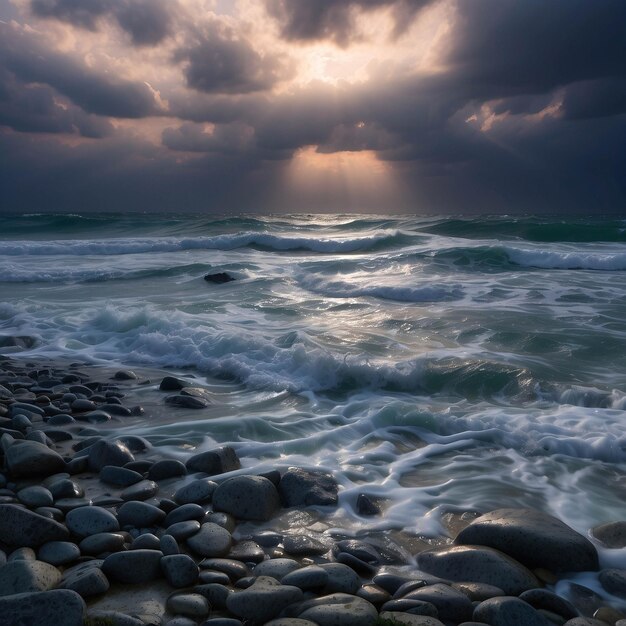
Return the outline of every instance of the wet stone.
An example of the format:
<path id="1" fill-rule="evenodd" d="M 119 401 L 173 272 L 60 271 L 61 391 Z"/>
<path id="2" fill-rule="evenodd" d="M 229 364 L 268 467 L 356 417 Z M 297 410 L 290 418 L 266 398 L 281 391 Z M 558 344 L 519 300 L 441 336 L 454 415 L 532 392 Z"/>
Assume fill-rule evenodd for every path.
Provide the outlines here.
<path id="1" fill-rule="evenodd" d="M 131 550 L 147 549 L 152 550 L 160 550 L 160 539 L 155 535 L 151 533 L 143 533 L 134 539 L 131 545 Z"/>
<path id="2" fill-rule="evenodd" d="M 122 466 L 129 462 L 134 460 L 134 456 L 126 445 L 118 441 L 113 441 L 99 440 L 90 447 L 89 451 L 88 460 L 90 471 L 98 472 L 107 465 Z"/>
<path id="3" fill-rule="evenodd" d="M 169 584 L 176 588 L 181 588 L 190 586 L 196 583 L 198 579 L 199 571 L 198 567 L 192 558 L 184 554 L 177 554 L 175 555 L 163 556 L 161 560 L 161 567 L 164 575 Z"/>
<path id="4" fill-rule="evenodd" d="M 158 492 L 159 488 L 156 482 L 149 480 L 142 480 L 142 481 L 123 490 L 120 496 L 123 500 L 137 500 L 141 501 L 146 500 L 154 496 Z"/>
<path id="5" fill-rule="evenodd" d="M 266 623 L 264 626 L 317 626 L 315 622 L 299 618 L 279 618 Z"/>
<path id="6" fill-rule="evenodd" d="M 80 542 L 79 547 L 82 554 L 94 556 L 109 552 L 116 552 L 124 549 L 124 536 L 119 533 L 106 532 L 104 533 L 98 533 L 87 537 Z"/>
<path id="7" fill-rule="evenodd" d="M 182 462 L 174 459 L 168 459 L 164 460 L 158 461 L 148 470 L 148 479 L 155 481 L 163 480 L 175 477 L 183 476 L 187 474 L 187 468 Z"/>
<path id="8" fill-rule="evenodd" d="M 229 611 L 241 618 L 263 622 L 277 616 L 288 605 L 298 601 L 302 598 L 302 591 L 297 587 L 281 585 L 276 579 L 262 576 L 255 580 L 251 586 L 244 590 L 229 595 L 226 603 Z"/>
<path id="9" fill-rule="evenodd" d="M 35 441 L 14 442 L 5 452 L 5 462 L 10 475 L 14 477 L 26 477 L 47 476 L 65 469 L 65 462 L 60 455 L 43 444 Z"/>
<path id="10" fill-rule="evenodd" d="M 293 571 L 282 577 L 281 582 L 282 584 L 295 586 L 303 590 L 319 589 L 324 587 L 328 581 L 328 573 L 322 568 L 315 565 L 311 565 Z"/>
<path id="11" fill-rule="evenodd" d="M 289 535 L 284 537 L 283 543 L 285 552 L 295 556 L 310 555 L 321 555 L 326 553 L 330 549 L 325 544 L 311 537 L 304 535 Z"/>
<path id="12" fill-rule="evenodd" d="M 378 613 L 373 605 L 362 598 L 342 593 L 337 593 L 303 603 L 303 609 L 298 616 L 303 619 L 308 619 L 321 626 L 373 626 L 378 618 Z"/>
<path id="13" fill-rule="evenodd" d="M 205 597 L 199 594 L 193 593 L 188 594 L 174 594 L 167 599 L 166 606 L 167 610 L 173 614 L 194 617 L 203 617 L 209 615 L 209 604 Z"/>
<path id="14" fill-rule="evenodd" d="M 14 560 L 9 562 L 0 569 L 0 596 L 4 596 L 26 592 L 46 591 L 55 587 L 61 578 L 61 572 L 54 566 L 41 561 L 31 560 Z"/>
<path id="15" fill-rule="evenodd" d="M 421 615 L 433 617 L 438 617 L 439 613 L 435 605 L 430 602 L 414 599 L 394 599 L 387 602 L 381 607 L 381 611 L 404 612 L 416 615 Z"/>
<path id="16" fill-rule="evenodd" d="M 165 397 L 165 403 L 173 406 L 190 409 L 203 409 L 208 407 L 211 405 L 211 401 L 207 398 L 200 396 L 186 395 L 179 394 Z"/>
<path id="17" fill-rule="evenodd" d="M 164 525 L 168 527 L 176 523 L 191 520 L 201 521 L 205 515 L 205 510 L 200 505 L 193 503 L 187 503 L 189 504 L 184 504 L 175 508 L 168 513 L 164 521 Z"/>
<path id="18" fill-rule="evenodd" d="M 320 565 L 328 574 L 329 578 L 326 586 L 323 592 L 330 593 L 340 593 L 355 594 L 359 589 L 361 584 L 359 576 L 349 566 L 339 563 L 329 563 Z"/>
<path id="19" fill-rule="evenodd" d="M 626 570 L 622 569 L 613 569 L 606 569 L 601 572 L 600 571 L 599 580 L 604 589 L 611 594 L 622 598 L 626 598 Z"/>
<path id="20" fill-rule="evenodd" d="M 284 505 L 288 507 L 296 506 L 327 505 L 337 505 L 338 484 L 331 474 L 318 471 L 311 471 L 300 468 L 291 467 L 284 474 L 279 485 L 279 492 Z"/>
<path id="21" fill-rule="evenodd" d="M 61 426 L 70 424 L 76 421 L 73 417 L 68 414 L 62 413 L 55 415 L 50 418 L 47 423 L 50 426 Z"/>
<path id="22" fill-rule="evenodd" d="M 161 523 L 165 517 L 165 512 L 153 505 L 143 502 L 135 501 L 131 501 L 123 504 L 117 511 L 117 516 L 119 523 L 122 528 L 126 527 L 145 528 Z"/>
<path id="23" fill-rule="evenodd" d="M 556 518 L 533 509 L 500 509 L 481 516 L 460 532 L 454 543 L 488 546 L 502 551 L 530 568 L 542 567 L 556 572 L 598 570 L 598 557 L 596 549 L 590 541 Z"/>
<path id="24" fill-rule="evenodd" d="M 202 556 L 209 557 L 218 557 L 226 555 L 229 551 L 232 543 L 232 536 L 227 530 L 213 523 L 204 523 L 196 534 L 187 539 L 187 544 L 193 551 Z"/>
<path id="25" fill-rule="evenodd" d="M 170 535 L 177 540 L 184 540 L 194 535 L 200 530 L 201 524 L 195 520 L 186 520 L 188 521 L 177 522 L 166 528 L 165 535 Z"/>
<path id="26" fill-rule="evenodd" d="M 249 540 L 241 541 L 232 547 L 227 556 L 227 557 L 232 559 L 250 563 L 259 563 L 265 559 L 265 553 L 261 547 L 253 541 Z"/>
<path id="27" fill-rule="evenodd" d="M 160 391 L 179 391 L 185 387 L 189 386 L 187 382 L 181 379 L 170 376 L 165 376 L 162 380 L 159 387 Z"/>
<path id="28" fill-rule="evenodd" d="M 37 555 L 38 559 L 55 566 L 61 565 L 65 565 L 74 561 L 80 557 L 80 549 L 76 544 L 69 542 L 54 541 L 42 545 L 39 549 Z"/>
<path id="29" fill-rule="evenodd" d="M 446 585 L 440 583 L 418 589 L 407 594 L 403 599 L 414 599 L 430 603 L 437 608 L 439 618 L 444 621 L 455 621 L 459 622 L 471 619 L 473 610 L 473 605 L 467 596 L 463 593 Z"/>
<path id="30" fill-rule="evenodd" d="M 165 556 L 175 555 L 180 554 L 180 549 L 178 543 L 175 538 L 171 535 L 165 534 L 160 539 L 160 549 Z"/>
<path id="31" fill-rule="evenodd" d="M 219 448 L 192 456 L 187 460 L 186 465 L 189 472 L 202 472 L 211 475 L 216 475 L 240 469 L 241 465 L 238 457 L 234 449 L 229 446 L 224 446 Z"/>
<path id="32" fill-rule="evenodd" d="M 238 519 L 266 521 L 270 519 L 280 507 L 280 499 L 275 486 L 268 479 L 257 476 L 244 475 L 230 478 L 226 480 L 218 486 L 213 495 L 213 506 L 215 510 L 229 513 Z"/>
<path id="33" fill-rule="evenodd" d="M 67 498 L 80 498 L 84 496 L 84 491 L 82 487 L 69 479 L 61 479 L 49 485 L 49 490 L 54 499 L 55 500 Z"/>
<path id="34" fill-rule="evenodd" d="M 499 587 L 482 583 L 460 582 L 458 583 L 454 583 L 450 586 L 466 594 L 472 601 L 483 601 L 493 597 L 503 596 L 507 594 Z"/>
<path id="35" fill-rule="evenodd" d="M 66 540 L 69 535 L 67 528 L 53 520 L 36 514 L 28 510 L 13 504 L 0 504 L 0 536 L 3 542 L 10 545 L 37 547 L 49 541 Z"/>
<path id="36" fill-rule="evenodd" d="M 544 589 L 532 589 L 521 594 L 519 598 L 532 606 L 538 610 L 540 609 L 549 611 L 562 617 L 566 620 L 575 618 L 579 615 L 577 610 L 571 603 L 554 593 Z"/>
<path id="37" fill-rule="evenodd" d="M 51 590 L 51 591 L 31 593 L 21 593 L 0 599 L 0 626 L 42 626 L 48 624 L 54 624 L 54 626 L 83 626 L 83 619 L 86 609 L 83 599 L 75 592 L 64 590 Z"/>
<path id="38" fill-rule="evenodd" d="M 20 490 L 17 494 L 18 500 L 27 506 L 32 507 L 51 506 L 54 502 L 53 496 L 49 490 L 41 486 L 31 486 Z"/>
<path id="39" fill-rule="evenodd" d="M 218 484 L 208 479 L 199 479 L 191 482 L 177 490 L 173 497 L 176 502 L 182 505 L 194 503 L 196 504 L 210 502 Z"/>
<path id="40" fill-rule="evenodd" d="M 386 591 L 377 585 L 368 583 L 361 586 L 356 595 L 367 600 L 376 606 L 380 606 L 386 602 L 391 601 L 391 595 Z"/>
<path id="41" fill-rule="evenodd" d="M 443 622 L 433 617 L 425 616 L 420 616 L 404 612 L 391 612 L 385 611 L 380 614 L 380 620 L 389 620 L 392 624 L 400 626 L 444 626 Z M 463 623 L 469 625 L 468 621 Z"/>
<path id="42" fill-rule="evenodd" d="M 474 611 L 473 615 L 473 619 L 479 622 L 483 622 L 492 626 L 511 626 L 519 624 L 521 626 L 550 626 L 550 622 L 527 603 L 515 597 L 505 596 L 487 600 L 479 604 Z"/>
<path id="43" fill-rule="evenodd" d="M 594 527 L 590 533 L 605 546 L 609 548 L 617 549 L 626 547 L 626 521 L 616 521 Z"/>
<path id="44" fill-rule="evenodd" d="M 109 582 L 106 576 L 100 568 L 102 561 L 92 561 L 69 568 L 65 571 L 59 584 L 59 588 L 66 589 L 74 591 L 85 598 L 102 594 L 107 592 L 109 588 Z"/>
<path id="45" fill-rule="evenodd" d="M 292 559 L 280 558 L 265 561 L 259 564 L 254 569 L 252 574 L 256 577 L 262 576 L 271 577 L 280 580 L 290 573 L 300 568 L 300 564 L 296 561 Z"/>
<path id="46" fill-rule="evenodd" d="M 522 592 L 539 586 L 539 581 L 528 569 L 507 555 L 499 551 L 488 547 L 463 545 L 447 547 L 420 552 L 417 556 L 418 566 L 425 571 L 439 577 L 459 582 L 464 581 L 482 583 L 499 586 L 509 595 L 517 595 Z"/>
<path id="47" fill-rule="evenodd" d="M 131 550 L 133 551 L 119 552 L 109 555 L 104 561 L 102 569 L 108 578 L 114 580 L 124 583 L 138 584 L 152 581 L 158 579 L 161 575 L 160 561 L 163 555 L 160 551 L 154 550 Z"/>
<path id="48" fill-rule="evenodd" d="M 108 465 L 102 468 L 99 475 L 100 480 L 106 484 L 122 487 L 128 487 L 139 483 L 143 478 L 141 474 L 129 469 L 121 467 Z"/>
<path id="49" fill-rule="evenodd" d="M 71 408 L 73 412 L 77 412 L 82 413 L 90 411 L 93 411 L 97 408 L 95 403 L 90 400 L 83 398 L 78 398 L 71 402 Z"/>
<path id="50" fill-rule="evenodd" d="M 65 513 L 75 509 L 92 506 L 93 502 L 87 498 L 75 498 L 62 498 L 55 501 L 55 507 Z"/>
<path id="51" fill-rule="evenodd" d="M 222 572 L 218 572 L 211 570 L 204 570 L 199 572 L 199 581 L 203 584 L 209 584 L 230 585 L 231 583 L 229 578 L 226 574 Z"/>
<path id="52" fill-rule="evenodd" d="M 89 506 L 74 509 L 68 512 L 66 516 L 65 522 L 69 530 L 75 535 L 82 538 L 90 535 L 107 532 L 114 532 L 120 529 L 118 521 L 112 513 L 103 508 L 96 506 Z"/>
<path id="53" fill-rule="evenodd" d="M 230 578 L 228 579 L 235 581 L 249 575 L 249 572 L 247 566 L 240 562 L 229 559 L 215 558 L 209 558 L 201 560 L 200 567 L 224 573 Z"/>
<path id="54" fill-rule="evenodd" d="M 81 421 L 84 421 L 95 424 L 98 423 L 104 423 L 110 421 L 112 418 L 111 414 L 103 410 L 94 410 L 87 413 L 83 414 L 78 417 Z"/>

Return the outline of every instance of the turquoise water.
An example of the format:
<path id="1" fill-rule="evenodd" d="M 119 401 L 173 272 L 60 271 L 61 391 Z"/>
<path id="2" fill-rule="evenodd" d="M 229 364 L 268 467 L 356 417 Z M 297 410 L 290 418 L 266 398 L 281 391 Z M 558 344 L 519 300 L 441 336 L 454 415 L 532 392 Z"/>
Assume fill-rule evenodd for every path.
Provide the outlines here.
<path id="1" fill-rule="evenodd" d="M 193 376 L 215 394 L 216 404 L 205 413 L 161 412 L 158 419 L 127 427 L 147 437 L 166 454 L 183 457 L 190 452 L 179 440 L 205 447 L 227 441 L 238 449 L 248 470 L 302 465 L 332 470 L 343 487 L 335 523 L 341 527 L 407 531 L 428 535 L 442 532 L 441 520 L 448 512 L 481 511 L 501 506 L 531 505 L 553 513 L 585 533 L 594 524 L 626 517 L 626 221 L 489 218 L 471 219 L 358 216 L 289 216 L 225 218 L 155 215 L 35 215 L 0 218 L 0 334 L 34 337 L 36 346 L 19 354 L 59 357 L 116 365 L 165 369 Z M 359 517 L 355 505 L 359 492 L 384 498 L 385 514 L 372 520 Z M 223 286 L 206 283 L 204 273 L 228 271 L 236 280 Z"/>

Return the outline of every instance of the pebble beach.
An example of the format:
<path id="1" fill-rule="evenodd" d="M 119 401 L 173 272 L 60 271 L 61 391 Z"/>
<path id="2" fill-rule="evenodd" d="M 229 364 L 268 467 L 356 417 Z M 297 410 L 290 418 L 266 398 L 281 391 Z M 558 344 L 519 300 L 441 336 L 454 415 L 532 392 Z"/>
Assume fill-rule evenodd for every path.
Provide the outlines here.
<path id="1" fill-rule="evenodd" d="M 415 554 L 410 545 L 378 537 L 346 538 L 328 526 L 325 518 L 337 507 L 339 487 L 331 473 L 296 467 L 249 473 L 233 447 L 223 446 L 198 452 L 190 441 L 184 460 L 166 456 L 139 435 L 110 435 L 126 423 L 150 422 L 150 409 L 132 401 L 140 391 L 149 389 L 153 404 L 203 411 L 211 394 L 193 381 L 168 375 L 153 381 L 134 371 L 2 357 L 0 364 L 0 424 L 3 471 L 0 476 L 0 625 L 50 624 L 61 626 L 194 626 L 365 626 L 403 624 L 422 626 L 489 624 L 493 626 L 585 626 L 626 625 L 626 570 L 600 566 L 599 554 L 620 553 L 626 545 L 626 521 L 619 520 L 591 529 L 587 538 L 556 518 L 536 510 L 509 508 L 456 517 L 456 535 L 429 538 Z M 378 503 L 363 493 L 358 508 L 364 518 L 382 515 Z M 591 588 L 571 579 L 574 575 L 593 581 Z"/>

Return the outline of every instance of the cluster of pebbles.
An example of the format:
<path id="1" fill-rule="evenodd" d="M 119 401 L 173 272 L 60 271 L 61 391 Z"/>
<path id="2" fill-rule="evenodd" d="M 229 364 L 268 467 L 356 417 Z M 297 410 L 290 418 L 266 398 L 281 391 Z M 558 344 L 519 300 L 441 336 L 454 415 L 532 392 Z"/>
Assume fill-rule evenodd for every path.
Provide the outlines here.
<path id="1" fill-rule="evenodd" d="M 125 388 L 137 383 L 133 372 L 118 371 L 110 382 L 95 382 L 75 367 L 39 369 L 4 357 L 0 358 L 0 516 L 0 626 L 36 625 L 73 626 L 140 626 L 148 624 L 226 626 L 365 626 L 402 624 L 420 626 L 488 624 L 492 626 L 626 626 L 626 620 L 619 610 L 626 597 L 626 569 L 600 569 L 595 545 L 554 517 L 526 509 L 504 509 L 487 513 L 468 524 L 454 540 L 412 555 L 389 541 L 324 538 L 305 526 L 287 534 L 271 529 L 271 522 L 284 508 L 332 507 L 337 505 L 338 486 L 330 474 L 298 468 L 256 475 L 244 474 L 236 451 L 227 446 L 193 455 L 186 462 L 162 457 L 139 436 L 111 438 L 94 427 L 111 419 L 141 413 L 141 409 L 124 406 Z M 185 382 L 168 376 L 161 383 L 170 404 L 201 409 L 208 400 L 201 389 L 187 387 Z M 603 588 L 602 594 L 571 582 L 567 598 L 551 591 L 559 579 L 572 572 L 592 572 Z M 626 547 L 626 522 L 614 522 L 594 529 L 594 540 L 608 548 Z M 363 512 L 376 514 L 377 505 L 364 499 Z"/>

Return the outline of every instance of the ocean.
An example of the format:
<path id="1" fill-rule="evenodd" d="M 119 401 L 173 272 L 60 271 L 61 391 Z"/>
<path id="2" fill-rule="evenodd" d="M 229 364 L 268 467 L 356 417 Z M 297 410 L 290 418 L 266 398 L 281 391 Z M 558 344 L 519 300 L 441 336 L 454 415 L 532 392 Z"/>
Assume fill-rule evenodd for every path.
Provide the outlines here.
<path id="1" fill-rule="evenodd" d="M 339 506 L 329 523 L 347 534 L 388 533 L 427 540 L 451 532 L 456 519 L 505 506 L 529 506 L 554 514 L 585 535 L 593 525 L 626 518 L 626 221 L 503 217 L 459 218 L 317 215 L 222 217 L 183 215 L 37 215 L 0 217 L 0 336 L 27 337 L 18 347 L 5 344 L 0 353 L 35 361 L 43 357 L 134 369 L 144 376 L 144 419 L 112 424 L 111 430 L 142 435 L 167 456 L 184 459 L 194 451 L 227 442 L 237 450 L 247 471 L 295 466 L 322 468 L 333 473 L 340 485 Z M 165 406 L 156 390 L 164 372 L 187 377 L 213 394 L 214 404 L 202 412 Z M 356 504 L 361 493 L 380 504 L 381 515 L 362 516 Z M 236 280 L 223 284 L 208 283 L 203 276 L 225 271 Z M 622 550 L 613 551 L 623 567 L 626 559 Z"/>

